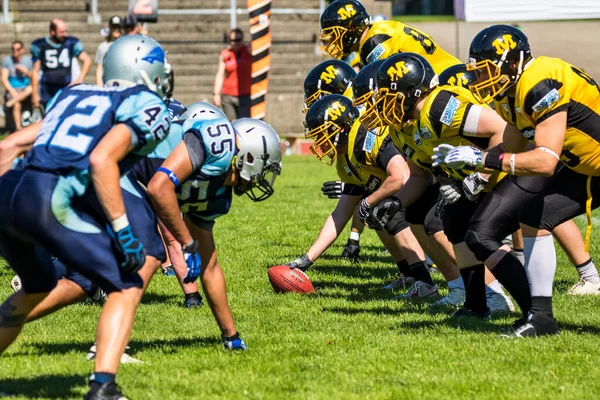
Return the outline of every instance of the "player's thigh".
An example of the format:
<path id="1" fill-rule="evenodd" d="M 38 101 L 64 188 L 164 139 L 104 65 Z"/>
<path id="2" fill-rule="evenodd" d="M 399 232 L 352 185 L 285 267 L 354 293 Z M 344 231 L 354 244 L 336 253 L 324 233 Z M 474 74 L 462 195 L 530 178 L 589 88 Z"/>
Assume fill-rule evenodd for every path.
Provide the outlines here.
<path id="1" fill-rule="evenodd" d="M 435 184 L 427 188 L 423 194 L 414 202 L 410 206 L 406 207 L 406 221 L 412 225 L 424 225 L 427 216 L 432 207 L 436 206 L 439 196 L 439 184 Z"/>
<path id="2" fill-rule="evenodd" d="M 474 214 L 479 206 L 479 202 L 474 202 L 467 200 L 464 196 L 455 203 L 445 205 L 442 210 L 442 220 L 445 234 L 450 242 L 454 245 L 463 242 L 470 225 L 471 218 Z M 481 196 L 481 202 L 486 196 Z"/>

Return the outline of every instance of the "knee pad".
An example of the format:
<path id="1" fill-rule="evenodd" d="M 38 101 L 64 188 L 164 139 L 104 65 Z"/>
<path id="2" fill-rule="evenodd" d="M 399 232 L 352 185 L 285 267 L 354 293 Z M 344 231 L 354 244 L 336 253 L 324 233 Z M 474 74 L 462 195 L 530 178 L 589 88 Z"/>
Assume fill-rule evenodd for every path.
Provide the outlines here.
<path id="1" fill-rule="evenodd" d="M 465 236 L 465 241 L 468 247 L 473 253 L 478 261 L 483 262 L 499 249 L 502 245 L 502 243 L 489 239 L 483 238 L 476 232 L 470 229 Z"/>
<path id="2" fill-rule="evenodd" d="M 393 236 L 407 228 L 409 228 L 409 224 L 406 220 L 405 214 L 405 210 L 406 209 L 402 208 L 394 214 L 390 220 L 385 224 L 385 229 L 389 234 Z"/>
<path id="3" fill-rule="evenodd" d="M 435 213 L 428 214 L 424 226 L 424 230 L 428 236 L 432 236 L 437 233 L 444 230 L 443 223 L 441 217 Z"/>

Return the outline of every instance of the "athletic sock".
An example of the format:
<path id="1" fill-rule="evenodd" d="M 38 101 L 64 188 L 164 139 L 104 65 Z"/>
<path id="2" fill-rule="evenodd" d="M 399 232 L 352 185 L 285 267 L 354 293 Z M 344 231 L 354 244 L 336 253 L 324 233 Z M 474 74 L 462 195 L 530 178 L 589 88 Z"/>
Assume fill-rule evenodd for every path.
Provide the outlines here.
<path id="1" fill-rule="evenodd" d="M 350 232 L 350 236 L 349 238 L 350 240 L 354 240 L 358 242 L 360 239 L 360 233 L 356 232 Z"/>
<path id="2" fill-rule="evenodd" d="M 492 273 L 501 284 L 516 301 L 524 315 L 526 317 L 531 308 L 531 291 L 528 277 L 525 269 L 522 264 L 513 253 L 507 253 L 497 264 L 495 268 L 491 270 Z"/>
<path id="3" fill-rule="evenodd" d="M 100 385 L 101 385 L 108 382 L 115 381 L 116 377 L 116 374 L 100 372 L 94 372 L 90 377 L 90 383 L 94 382 Z"/>
<path id="4" fill-rule="evenodd" d="M 465 289 L 464 282 L 462 278 L 463 277 L 459 277 L 455 279 L 447 282 L 448 288 L 451 289 L 459 288 L 464 290 Z"/>
<path id="5" fill-rule="evenodd" d="M 487 310 L 487 304 L 485 290 L 485 268 L 483 264 L 482 264 L 460 269 L 460 271 L 464 284 L 466 292 L 465 294 L 466 298 L 464 306 L 470 310 L 475 312 L 482 313 Z"/>
<path id="6" fill-rule="evenodd" d="M 526 269 L 529 279 L 532 297 L 552 297 L 552 289 L 554 277 L 556 269 L 556 254 L 552 235 L 533 238 L 524 238 L 526 261 Z"/>
<path id="7" fill-rule="evenodd" d="M 515 248 L 513 251 L 514 254 L 517 258 L 522 264 L 523 265 L 525 265 L 525 259 L 524 250 Z"/>
<path id="8" fill-rule="evenodd" d="M 580 279 L 587 281 L 591 283 L 596 284 L 600 283 L 600 278 L 597 270 L 591 257 L 589 260 L 581 264 L 576 266 L 577 271 L 579 275 Z"/>
<path id="9" fill-rule="evenodd" d="M 185 299 L 187 300 L 192 298 L 196 298 L 200 297 L 199 293 L 197 290 L 196 292 L 190 293 L 185 293 Z"/>
<path id="10" fill-rule="evenodd" d="M 411 269 L 408 263 L 405 259 L 402 260 L 396 263 L 400 273 L 406 277 L 414 277 L 412 273 Z"/>
<path id="11" fill-rule="evenodd" d="M 434 285 L 429 271 L 427 262 L 423 260 L 416 263 L 410 265 L 410 269 L 415 280 L 418 281 L 422 281 L 431 285 Z"/>
<path id="12" fill-rule="evenodd" d="M 542 315 L 548 317 L 553 318 L 552 297 L 534 296 L 532 299 L 532 305 L 531 312 L 537 314 Z"/>
<path id="13" fill-rule="evenodd" d="M 504 295 L 504 292 L 498 280 L 497 279 L 492 282 L 486 285 L 485 289 L 487 297 L 488 296 L 497 293 Z"/>

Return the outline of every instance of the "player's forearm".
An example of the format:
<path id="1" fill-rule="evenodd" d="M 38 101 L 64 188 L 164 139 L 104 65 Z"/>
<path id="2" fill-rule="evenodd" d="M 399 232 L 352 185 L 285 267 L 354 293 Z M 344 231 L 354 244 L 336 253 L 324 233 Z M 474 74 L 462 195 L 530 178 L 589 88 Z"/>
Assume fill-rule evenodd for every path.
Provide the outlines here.
<path id="1" fill-rule="evenodd" d="M 318 258 L 332 245 L 343 230 L 349 219 L 335 221 L 332 215 L 328 216 L 316 240 L 306 253 L 311 261 L 314 261 Z"/>
<path id="2" fill-rule="evenodd" d="M 510 174 L 522 176 L 528 176 L 539 175 L 550 176 L 554 173 L 556 166 L 559 161 L 556 156 L 555 156 L 537 148 L 536 149 L 517 154 L 513 153 L 503 153 L 503 157 L 501 167 L 502 171 Z M 483 162 L 485 166 L 486 159 L 489 155 L 489 153 L 484 153 Z M 483 172 L 493 172 L 493 169 L 485 168 Z M 511 172 L 511 158 L 513 166 Z"/>
<path id="3" fill-rule="evenodd" d="M 96 85 L 101 86 L 103 86 L 103 82 L 102 78 L 103 72 L 103 68 L 101 64 L 97 64 L 96 71 Z"/>
<path id="4" fill-rule="evenodd" d="M 223 86 L 224 80 L 224 74 L 218 72 L 215 78 L 215 81 L 213 90 L 213 94 L 220 94 Z"/>
<path id="5" fill-rule="evenodd" d="M 12 169 L 15 159 L 22 155 L 31 149 L 39 132 L 42 122 L 37 122 L 9 136 L 0 142 L 0 176 Z"/>
<path id="6" fill-rule="evenodd" d="M 91 67 L 92 63 L 91 59 L 88 57 L 86 58 L 85 58 L 82 64 L 80 76 L 78 78 L 78 82 L 83 82 L 89 71 Z"/>
<path id="7" fill-rule="evenodd" d="M 93 184 L 98 198 L 108 220 L 111 224 L 116 220 L 126 214 L 120 184 L 120 170 L 117 162 L 113 161 L 104 162 L 96 158 L 90 158 L 90 170 Z"/>
<path id="8" fill-rule="evenodd" d="M 159 181 L 151 181 L 148 187 L 148 194 L 154 209 L 158 217 L 167 229 L 182 246 L 188 244 L 193 240 L 190 233 L 181 217 L 179 206 L 174 190 L 167 187 L 162 186 Z M 165 184 L 173 185 L 169 182 Z"/>

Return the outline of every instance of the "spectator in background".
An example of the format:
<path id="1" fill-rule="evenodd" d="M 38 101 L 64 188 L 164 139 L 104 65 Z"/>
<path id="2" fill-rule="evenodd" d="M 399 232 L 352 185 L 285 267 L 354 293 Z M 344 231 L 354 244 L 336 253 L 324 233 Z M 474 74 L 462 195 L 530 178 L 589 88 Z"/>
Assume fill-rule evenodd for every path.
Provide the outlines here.
<path id="1" fill-rule="evenodd" d="M 97 48 L 95 59 L 96 67 L 96 85 L 103 86 L 103 81 L 102 77 L 103 73 L 103 58 L 111 44 L 117 39 L 121 36 L 121 25 L 122 21 L 120 17 L 115 15 L 110 18 L 108 22 L 108 31 L 106 36 L 106 40 L 99 44 Z"/>
<path id="2" fill-rule="evenodd" d="M 22 103 L 30 97 L 32 92 L 30 81 L 32 73 L 32 59 L 28 56 L 24 55 L 25 51 L 23 43 L 18 40 L 12 42 L 12 55 L 3 58 L 1 76 L 2 83 L 6 90 L 5 97 L 5 101 L 7 109 L 11 109 L 16 131 L 22 129 L 21 119 Z"/>
<path id="3" fill-rule="evenodd" d="M 36 39 L 31 45 L 31 51 L 33 62 L 32 87 L 32 102 L 34 107 L 44 106 L 59 90 L 67 86 L 82 83 L 90 69 L 92 62 L 89 56 L 85 51 L 83 45 L 79 39 L 67 35 L 67 26 L 65 22 L 59 19 L 52 19 L 50 24 L 48 37 Z M 72 60 L 75 56 L 82 64 L 78 79 L 72 80 Z M 43 75 L 40 77 L 40 70 Z"/>
<path id="4" fill-rule="evenodd" d="M 134 14 L 128 14 L 123 20 L 122 25 L 123 35 L 132 35 L 140 33 L 141 35 L 140 28 L 140 27 L 138 23 L 137 18 Z"/>
<path id="5" fill-rule="evenodd" d="M 230 45 L 220 53 L 218 68 L 214 84 L 213 99 L 213 103 L 222 109 L 230 121 L 244 117 L 250 117 L 251 98 L 250 100 L 252 56 L 248 48 L 243 41 L 243 33 L 238 27 L 229 32 Z"/>

